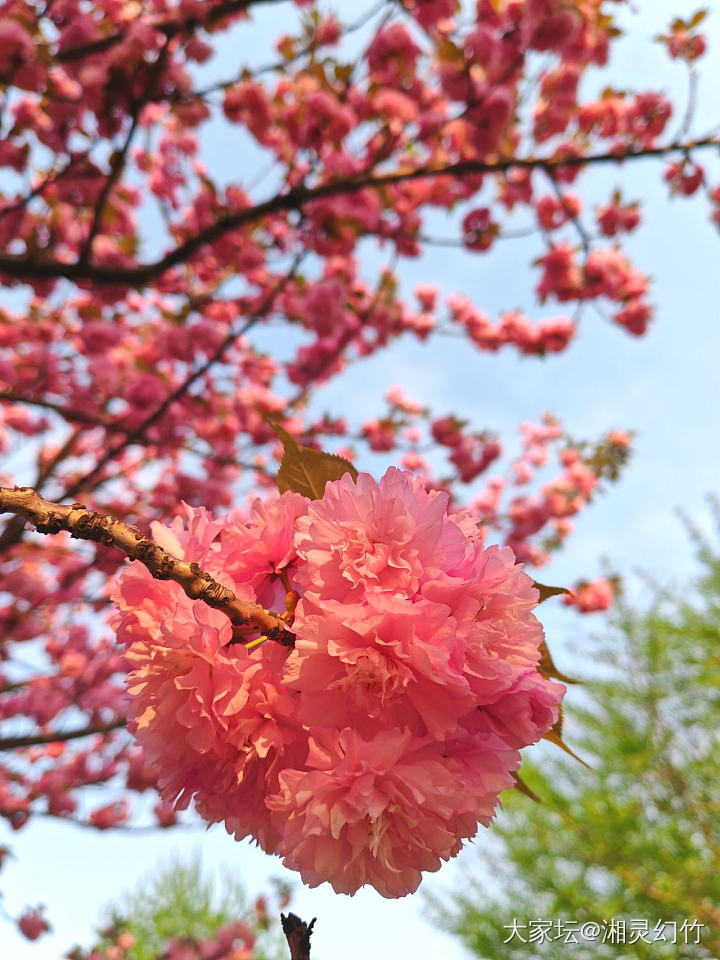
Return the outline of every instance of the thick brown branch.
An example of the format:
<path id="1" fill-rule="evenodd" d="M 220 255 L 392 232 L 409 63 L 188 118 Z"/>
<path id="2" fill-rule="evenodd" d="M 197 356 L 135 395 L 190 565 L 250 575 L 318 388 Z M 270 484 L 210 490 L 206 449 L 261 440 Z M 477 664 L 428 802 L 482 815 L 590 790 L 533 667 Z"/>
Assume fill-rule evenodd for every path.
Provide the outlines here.
<path id="1" fill-rule="evenodd" d="M 106 733 L 122 728 L 127 724 L 123 718 L 103 724 L 95 724 L 91 726 L 66 732 L 56 731 L 48 733 L 23 736 L 0 738 L 0 751 L 5 751 L 78 739 L 93 735 Z"/>
<path id="2" fill-rule="evenodd" d="M 243 226 L 257 222 L 272 214 L 297 210 L 315 200 L 352 193 L 368 188 L 376 189 L 403 182 L 442 176 L 462 176 L 481 173 L 504 173 L 512 169 L 536 169 L 552 171 L 558 168 L 605 164 L 645 158 L 660 157 L 670 154 L 720 146 L 720 138 L 709 137 L 701 139 L 620 153 L 615 152 L 562 158 L 517 157 L 491 161 L 469 160 L 443 165 L 423 166 L 380 173 L 366 172 L 355 177 L 332 180 L 314 187 L 299 186 L 256 205 L 221 217 L 211 225 L 177 246 L 158 261 L 125 268 L 90 264 L 80 261 L 68 262 L 15 255 L 0 256 L 0 273 L 20 279 L 64 278 L 75 281 L 89 281 L 106 284 L 142 287 L 174 266 L 186 262 L 206 245 Z"/>
<path id="3" fill-rule="evenodd" d="M 308 924 L 291 912 L 287 916 L 281 914 L 282 928 L 287 940 L 290 951 L 290 960 L 310 960 L 310 939 L 316 919 L 315 918 Z"/>
<path id="4" fill-rule="evenodd" d="M 173 556 L 146 537 L 138 528 L 109 516 L 89 510 L 82 504 L 60 505 L 46 500 L 31 488 L 0 488 L 0 512 L 13 513 L 29 522 L 41 533 L 55 533 L 65 530 L 73 537 L 102 543 L 120 548 L 131 560 L 140 560 L 156 579 L 171 580 L 179 584 L 189 598 L 201 600 L 226 614 L 234 626 L 250 624 L 269 638 L 291 646 L 295 639 L 283 620 L 263 609 L 260 605 L 238 600 L 232 591 L 218 582 L 195 563 L 190 563 Z"/>

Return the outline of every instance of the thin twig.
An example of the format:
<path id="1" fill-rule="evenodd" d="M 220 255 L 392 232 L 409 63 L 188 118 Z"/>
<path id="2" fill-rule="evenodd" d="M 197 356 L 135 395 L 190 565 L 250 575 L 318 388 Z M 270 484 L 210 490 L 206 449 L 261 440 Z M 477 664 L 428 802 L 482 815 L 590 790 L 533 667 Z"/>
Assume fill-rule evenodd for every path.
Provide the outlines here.
<path id="1" fill-rule="evenodd" d="M 586 263 L 591 251 L 591 239 L 584 226 L 580 220 L 578 215 L 573 212 L 568 203 L 564 193 L 559 185 L 556 177 L 552 171 L 545 171 L 558 200 L 565 214 L 573 224 L 577 231 L 585 254 Z"/>
<path id="2" fill-rule="evenodd" d="M 219 92 L 227 89 L 250 78 L 254 79 L 265 74 L 280 71 L 287 72 L 288 68 L 306 55 L 314 53 L 318 45 L 314 38 L 306 45 L 297 51 L 291 56 L 258 67 L 250 71 L 245 67 L 237 74 L 229 79 L 215 82 L 203 88 L 185 92 L 181 91 L 163 98 L 173 102 L 187 103 L 198 99 L 202 100 L 213 93 Z M 341 36 L 344 38 L 361 29 L 387 5 L 390 0 L 380 0 L 377 4 L 343 29 Z"/>
<path id="3" fill-rule="evenodd" d="M 76 158 L 71 157 L 63 167 L 59 170 L 48 174 L 45 178 L 40 181 L 23 196 L 18 198 L 15 202 L 0 208 L 0 219 L 27 206 L 35 197 L 41 196 L 48 187 L 56 183 L 68 174 L 76 162 Z"/>
<path id="4" fill-rule="evenodd" d="M 87 727 L 64 732 L 60 731 L 23 736 L 0 738 L 0 751 L 5 751 L 78 739 L 97 734 L 102 734 L 126 727 L 126 719 L 119 719 L 102 724 L 97 724 Z"/>
<path id="5" fill-rule="evenodd" d="M 676 139 L 681 140 L 685 139 L 689 134 L 696 111 L 697 107 L 698 85 L 698 73 L 694 66 L 688 64 L 688 99 L 681 126 Z"/>
<path id="6" fill-rule="evenodd" d="M 76 481 L 63 494 L 64 498 L 74 497 L 78 493 L 86 489 L 89 482 L 95 479 L 104 467 L 114 460 L 121 452 L 133 443 L 141 441 L 148 429 L 154 425 L 173 404 L 183 397 L 194 384 L 217 363 L 221 361 L 228 349 L 251 329 L 265 314 L 271 307 L 276 298 L 293 277 L 307 251 L 302 251 L 296 257 L 288 273 L 284 275 L 268 294 L 258 311 L 237 330 L 231 330 L 211 356 L 193 372 L 174 390 L 135 428 L 127 433 L 124 439 L 107 451 L 90 471 Z"/>
<path id="7" fill-rule="evenodd" d="M 151 99 L 159 78 L 166 63 L 168 50 L 171 38 L 167 37 L 164 45 L 160 51 L 152 67 L 143 96 L 135 99 L 130 115 L 130 125 L 122 146 L 113 154 L 108 175 L 106 177 L 95 207 L 92 221 L 77 263 L 90 263 L 92 259 L 92 249 L 94 241 L 101 229 L 104 215 L 112 190 L 121 176 L 125 166 L 129 149 L 138 127 L 140 115 L 143 108 Z"/>

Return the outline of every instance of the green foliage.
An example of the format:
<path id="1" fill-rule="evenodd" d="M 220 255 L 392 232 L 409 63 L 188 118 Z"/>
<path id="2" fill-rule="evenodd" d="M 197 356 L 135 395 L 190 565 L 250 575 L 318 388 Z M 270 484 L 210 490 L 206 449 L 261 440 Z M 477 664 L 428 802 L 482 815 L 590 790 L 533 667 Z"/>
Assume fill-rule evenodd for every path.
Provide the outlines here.
<path id="1" fill-rule="evenodd" d="M 273 923 L 274 930 L 268 932 L 266 923 L 260 921 L 255 910 L 249 906 L 243 885 L 233 876 L 224 876 L 218 887 L 203 873 L 199 856 L 186 863 L 175 860 L 155 874 L 151 874 L 133 891 L 125 894 L 120 901 L 106 908 L 101 946 L 113 944 L 120 933 L 130 933 L 136 942 L 127 955 L 127 960 L 155 960 L 162 956 L 170 938 L 200 940 L 212 938 L 221 927 L 244 919 L 259 935 L 253 960 L 273 960 L 286 955 L 278 923 Z"/>
<path id="2" fill-rule="evenodd" d="M 539 598 L 538 602 L 541 603 L 554 596 L 565 594 L 569 593 L 568 589 L 563 587 L 548 586 L 537 581 L 533 581 L 533 586 L 539 591 Z"/>
<path id="3" fill-rule="evenodd" d="M 312 499 L 321 499 L 327 482 L 339 479 L 347 473 L 356 481 L 358 473 L 352 463 L 344 458 L 299 444 L 296 439 L 277 423 L 268 419 L 272 428 L 283 442 L 284 454 L 277 477 L 277 484 L 280 492 L 293 491 Z"/>
<path id="4" fill-rule="evenodd" d="M 573 695 L 575 706 L 567 709 L 567 733 L 576 748 L 593 766 L 589 770 L 561 755 L 546 753 L 540 766 L 523 765 L 523 779 L 544 802 L 538 805 L 515 791 L 505 793 L 506 807 L 494 832 L 501 838 L 503 851 L 492 859 L 485 853 L 482 874 L 474 877 L 447 903 L 434 903 L 435 918 L 479 957 L 526 960 L 536 957 L 581 960 L 646 960 L 720 957 L 720 555 L 706 543 L 700 542 L 702 576 L 692 590 L 677 594 L 653 587 L 654 599 L 650 608 L 640 612 L 621 605 L 603 649 L 596 650 L 597 662 L 611 665 L 601 681 L 589 683 Z M 510 929 L 516 917 L 521 935 L 528 941 L 538 919 L 606 923 L 606 942 L 583 941 L 577 932 L 578 946 L 558 940 L 523 943 Z M 667 941 L 629 943 L 631 921 L 649 921 L 650 932 L 659 920 L 680 924 L 697 919 L 704 927 L 700 945 L 671 942 L 672 928 L 666 930 Z M 611 942 L 609 926 L 611 919 L 626 921 L 626 943 Z"/>

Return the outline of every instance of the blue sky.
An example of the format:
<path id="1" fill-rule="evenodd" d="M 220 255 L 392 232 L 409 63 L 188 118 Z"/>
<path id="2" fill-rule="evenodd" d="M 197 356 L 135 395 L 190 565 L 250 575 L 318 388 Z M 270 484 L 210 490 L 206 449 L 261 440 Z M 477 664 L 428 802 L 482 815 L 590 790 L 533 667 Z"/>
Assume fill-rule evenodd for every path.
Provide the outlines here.
<path id="1" fill-rule="evenodd" d="M 572 434 L 591 437 L 615 426 L 637 431 L 635 455 L 619 484 L 611 488 L 578 521 L 574 537 L 541 578 L 556 584 L 599 573 L 602 556 L 627 579 L 632 596 L 642 603 L 645 587 L 633 574 L 640 567 L 664 582 L 682 583 L 693 573 L 692 548 L 674 511 L 683 507 L 707 533 L 712 529 L 704 495 L 718 489 L 720 418 L 718 363 L 720 356 L 720 236 L 709 222 L 706 202 L 669 200 L 658 161 L 635 162 L 620 173 L 607 168 L 593 176 L 592 190 L 600 196 L 622 179 L 624 196 L 644 199 L 644 224 L 626 246 L 638 265 L 652 274 L 656 319 L 647 337 L 635 340 L 588 311 L 579 337 L 565 354 L 547 360 L 478 354 L 462 341 L 438 338 L 423 345 L 409 339 L 349 370 L 317 395 L 316 408 L 336 410 L 357 421 L 380 412 L 383 391 L 396 382 L 440 412 L 451 411 L 508 436 L 520 420 L 537 418 L 546 409 L 558 414 Z M 278 862 L 246 843 L 236 843 L 219 827 L 135 836 L 116 831 L 103 834 L 55 823 L 38 821 L 13 836 L 0 824 L 0 844 L 10 843 L 18 857 L 1 874 L 7 905 L 14 913 L 25 903 L 47 902 L 56 933 L 32 946 L 1 925 L 0 944 L 14 960 L 55 960 L 74 942 L 87 943 L 101 907 L 171 854 L 199 851 L 210 872 L 225 866 L 246 882 L 249 893 L 259 892 L 270 874 L 296 881 Z M 293 909 L 303 917 L 318 916 L 313 955 L 319 960 L 343 953 L 344 960 L 366 960 L 367 955 L 462 958 L 462 948 L 423 923 L 423 890 L 434 892 L 460 882 L 473 857 L 472 845 L 456 861 L 425 880 L 418 894 L 400 901 L 386 901 L 370 890 L 349 898 L 323 888 L 313 891 L 298 887 Z M 490 312 L 519 305 L 539 317 L 533 306 L 529 262 L 535 250 L 532 241 L 507 241 L 486 257 L 464 257 L 451 250 L 431 249 L 419 260 L 402 262 L 401 275 L 408 292 L 417 281 L 434 281 L 447 293 L 461 290 Z M 673 14 L 689 15 L 697 6 L 684 0 L 641 0 L 637 16 L 623 16 L 629 33 L 611 67 L 617 85 L 660 86 L 684 103 L 685 79 L 680 66 L 672 67 L 651 39 Z M 573 640 L 592 650 L 591 634 L 602 629 L 601 618 L 580 619 L 551 601 L 542 610 L 552 649 L 561 665 Z M 720 87 L 720 59 L 711 42 L 711 54 L 701 62 L 703 92 L 696 129 L 700 133 L 713 125 L 712 98 Z M 258 18 L 266 40 L 276 30 L 277 20 L 266 10 Z M 710 38 L 720 43 L 719 15 L 709 19 Z M 717 161 L 707 158 L 716 183 L 720 182 Z"/>

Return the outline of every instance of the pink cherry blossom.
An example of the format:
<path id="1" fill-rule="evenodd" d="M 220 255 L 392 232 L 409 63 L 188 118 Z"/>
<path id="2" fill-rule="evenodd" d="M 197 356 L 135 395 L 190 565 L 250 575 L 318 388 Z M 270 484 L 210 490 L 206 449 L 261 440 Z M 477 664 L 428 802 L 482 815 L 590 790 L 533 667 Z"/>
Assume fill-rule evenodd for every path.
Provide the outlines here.
<path id="1" fill-rule="evenodd" d="M 607 610 L 613 605 L 614 591 L 612 583 L 607 578 L 597 578 L 592 580 L 583 582 L 575 586 L 572 592 L 563 596 L 563 600 L 566 605 L 573 606 L 585 613 Z"/>
<path id="2" fill-rule="evenodd" d="M 360 737 L 353 729 L 323 732 L 311 740 L 306 771 L 289 770 L 280 775 L 281 791 L 268 801 L 271 810 L 285 822 L 285 835 L 280 849 L 285 865 L 300 871 L 305 882 L 314 887 L 331 876 L 336 892 L 353 893 L 361 886 L 369 883 L 385 897 L 399 897 L 416 890 L 423 871 L 433 871 L 459 851 L 463 839 L 473 836 L 479 819 L 488 822 L 493 816 L 493 796 L 512 784 L 511 772 L 520 760 L 517 754 L 491 735 L 468 738 L 439 747 L 418 741 L 406 730 L 380 730 L 371 740 Z M 442 749 L 449 755 L 443 763 Z"/>
<path id="3" fill-rule="evenodd" d="M 49 924 L 42 914 L 42 910 L 40 908 L 33 910 L 28 910 L 21 915 L 17 922 L 18 927 L 22 934 L 29 940 L 34 941 L 50 930 Z"/>
<path id="4" fill-rule="evenodd" d="M 447 514 L 448 494 L 427 490 L 421 480 L 392 467 L 378 483 L 366 474 L 327 483 L 322 499 L 310 501 L 292 492 L 266 504 L 255 502 L 246 520 L 238 513 L 213 522 L 204 511 L 185 508 L 185 522 L 154 530 L 156 541 L 183 558 L 197 561 L 240 596 L 280 610 L 285 594 L 293 597 L 293 649 L 267 642 L 249 648 L 236 640 L 224 614 L 191 601 L 176 584 L 155 582 L 143 566 L 125 569 L 116 587 L 118 637 L 127 645 L 130 726 L 154 771 L 166 808 L 184 809 L 191 802 L 207 822 L 221 821 L 237 838 L 251 834 L 268 852 L 277 852 L 312 885 L 327 880 L 339 891 L 352 892 L 367 882 L 388 897 L 414 891 L 424 870 L 434 870 L 492 817 L 501 790 L 511 785 L 519 748 L 540 738 L 554 722 L 564 688 L 537 673 L 543 632 L 533 613 L 538 593 L 508 548 L 485 548 L 471 518 Z M 96 813 L 99 826 L 114 826 L 124 814 L 115 806 Z M 157 815 L 165 823 L 172 814 L 164 808 Z"/>

